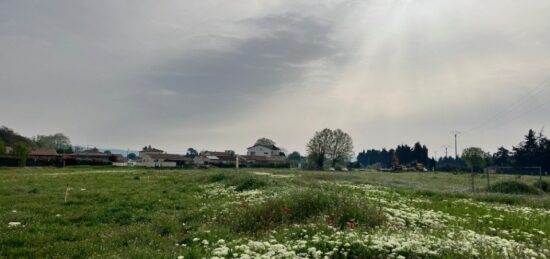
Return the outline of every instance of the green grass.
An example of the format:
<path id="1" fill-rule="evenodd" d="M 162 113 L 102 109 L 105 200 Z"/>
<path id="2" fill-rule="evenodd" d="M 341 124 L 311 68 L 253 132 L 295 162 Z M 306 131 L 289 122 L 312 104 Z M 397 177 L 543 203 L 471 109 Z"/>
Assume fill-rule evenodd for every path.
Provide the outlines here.
<path id="1" fill-rule="evenodd" d="M 462 228 L 481 234 L 506 238 L 548 250 L 548 237 L 537 232 L 550 233 L 550 199 L 548 195 L 525 195 L 493 194 L 484 192 L 486 178 L 477 175 L 478 189 L 472 195 L 469 175 L 440 173 L 405 173 L 399 174 L 352 172 L 316 172 L 289 170 L 242 169 L 238 171 L 229 169 L 193 170 L 157 170 L 102 167 L 75 167 L 62 169 L 46 168 L 0 168 L 0 258 L 34 257 L 75 258 L 103 258 L 108 257 L 143 258 L 208 257 L 213 253 L 217 239 L 245 243 L 249 240 L 275 240 L 285 244 L 309 239 L 304 249 L 297 245 L 296 251 L 306 253 L 309 246 L 327 252 L 333 249 L 348 249 L 348 254 L 386 257 L 390 255 L 355 243 L 345 247 L 346 235 L 372 233 L 371 243 L 377 237 L 400 235 L 413 236 L 419 231 L 435 238 L 445 238 L 451 229 Z M 445 223 L 446 227 L 442 229 L 429 225 L 433 213 L 441 213 L 456 218 Z M 492 183 L 508 180 L 521 181 L 532 187 L 537 177 L 524 177 L 498 176 Z M 338 244 L 311 238 L 321 233 L 344 243 Z M 460 255 L 443 250 L 437 257 L 456 257 Z M 498 258 L 497 254 L 481 251 L 481 257 Z M 425 257 L 411 250 L 400 254 L 416 257 Z M 534 210 L 533 214 L 526 218 L 525 214 L 516 210 Z M 8 227 L 8 222 L 21 222 L 21 227 Z M 71 189 L 66 203 L 64 201 L 67 184 Z M 201 240 L 209 240 L 209 245 L 200 244 Z M 399 227 L 393 223 L 402 221 L 404 225 Z M 342 251 L 333 256 L 342 257 Z"/>

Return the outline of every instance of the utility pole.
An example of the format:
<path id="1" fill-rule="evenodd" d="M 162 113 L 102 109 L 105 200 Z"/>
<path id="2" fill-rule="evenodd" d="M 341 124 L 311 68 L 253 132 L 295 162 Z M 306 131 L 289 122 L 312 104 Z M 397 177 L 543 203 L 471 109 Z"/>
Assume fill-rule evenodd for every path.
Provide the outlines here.
<path id="1" fill-rule="evenodd" d="M 441 147 L 445 149 L 445 157 L 448 157 L 448 148 L 452 146 L 446 145 L 444 145 Z"/>
<path id="2" fill-rule="evenodd" d="M 458 155 L 457 142 L 457 135 L 461 134 L 461 132 L 454 130 L 456 131 L 453 131 L 450 133 L 454 135 L 455 145 L 455 158 L 458 159 Z"/>

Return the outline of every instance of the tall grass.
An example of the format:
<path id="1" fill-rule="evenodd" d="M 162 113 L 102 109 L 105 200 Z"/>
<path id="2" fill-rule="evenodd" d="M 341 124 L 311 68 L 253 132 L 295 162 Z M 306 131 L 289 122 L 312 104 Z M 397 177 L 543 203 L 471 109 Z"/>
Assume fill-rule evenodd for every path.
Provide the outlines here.
<path id="1" fill-rule="evenodd" d="M 346 196 L 335 191 L 317 190 L 307 189 L 309 190 L 295 191 L 283 196 L 272 198 L 261 204 L 247 206 L 236 208 L 229 217 L 222 219 L 224 223 L 229 225 L 234 231 L 246 233 L 267 231 L 271 230 L 282 224 L 287 224 L 304 223 L 312 221 L 317 222 L 322 221 L 324 224 L 333 225 L 340 228 L 351 227 L 349 228 L 362 227 L 369 228 L 380 225 L 384 220 L 384 216 L 373 204 L 369 204 L 354 197 L 350 196 Z"/>

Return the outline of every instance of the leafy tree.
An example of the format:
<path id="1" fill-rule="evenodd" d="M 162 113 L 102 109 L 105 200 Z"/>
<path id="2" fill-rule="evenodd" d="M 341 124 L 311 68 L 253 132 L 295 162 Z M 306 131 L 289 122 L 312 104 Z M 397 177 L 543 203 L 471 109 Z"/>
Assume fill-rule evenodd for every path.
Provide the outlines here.
<path id="1" fill-rule="evenodd" d="M 61 133 L 55 133 L 57 134 L 49 135 L 38 135 L 32 138 L 34 146 L 38 147 L 39 148 L 51 148 L 57 150 L 64 150 L 68 149 L 71 145 L 70 139 L 68 137 Z"/>
<path id="2" fill-rule="evenodd" d="M 193 148 L 192 149 L 191 147 L 187 149 L 186 157 L 193 158 L 199 155 L 198 151 Z"/>
<path id="3" fill-rule="evenodd" d="M 265 138 L 262 138 L 258 139 L 255 143 L 255 145 L 272 146 L 274 146 L 276 144 L 273 140 L 263 137 Z"/>
<path id="4" fill-rule="evenodd" d="M 20 164 L 22 167 L 26 165 L 26 161 L 30 154 L 31 150 L 30 146 L 28 144 L 21 142 L 14 144 L 12 154 L 20 160 Z"/>
<path id="5" fill-rule="evenodd" d="M 339 129 L 337 129 L 332 132 L 332 142 L 329 146 L 328 158 L 332 161 L 332 167 L 335 168 L 337 164 L 346 165 L 351 159 L 353 155 L 353 142 L 351 137 L 346 133 Z"/>
<path id="6" fill-rule="evenodd" d="M 328 152 L 329 147 L 332 142 L 332 130 L 328 129 L 324 129 L 319 132 L 315 132 L 314 137 L 307 143 L 306 148 L 308 154 L 309 166 L 314 169 L 323 169 L 325 164 L 326 156 Z"/>
<path id="7" fill-rule="evenodd" d="M 134 153 L 129 153 L 127 157 L 128 159 L 135 160 L 137 159 L 137 155 Z"/>
<path id="8" fill-rule="evenodd" d="M 4 155 L 6 150 L 4 142 L 1 138 L 0 140 L 0 155 Z"/>
<path id="9" fill-rule="evenodd" d="M 483 167 L 488 163 L 491 156 L 480 148 L 476 147 L 469 147 L 471 148 L 466 148 L 463 152 L 461 157 L 471 169 L 473 172 L 475 169 L 479 169 Z"/>
<path id="10" fill-rule="evenodd" d="M 331 167 L 335 167 L 338 165 L 347 165 L 353 155 L 353 145 L 351 137 L 346 133 L 339 129 L 336 130 L 324 129 L 322 131 L 316 132 L 313 138 L 307 143 L 306 148 L 308 152 L 308 157 L 312 166 L 317 169 L 324 168 L 326 162 L 330 162 Z"/>
<path id="11" fill-rule="evenodd" d="M 299 152 L 295 151 L 291 153 L 288 156 L 288 160 L 299 161 L 300 161 L 302 157 Z"/>
<path id="12" fill-rule="evenodd" d="M 32 145 L 32 141 L 29 138 L 22 136 L 11 129 L 4 126 L 3 125 L 0 129 L 0 140 L 2 140 L 6 146 L 10 146 L 12 147 L 17 143 L 24 143 L 30 146 Z"/>
<path id="13" fill-rule="evenodd" d="M 294 167 L 296 167 L 301 163 L 302 163 L 304 159 L 299 152 L 295 151 L 291 153 L 290 153 L 287 158 Z"/>
<path id="14" fill-rule="evenodd" d="M 113 153 L 109 150 L 106 150 L 102 153 L 110 155 Z"/>
<path id="15" fill-rule="evenodd" d="M 514 159 L 517 166 L 535 166 L 538 164 L 537 157 L 537 152 L 539 149 L 537 138 L 534 131 L 531 128 L 528 133 L 525 137 L 525 140 L 518 145 L 517 147 L 513 147 L 514 153 Z"/>
<path id="16" fill-rule="evenodd" d="M 509 166 L 511 163 L 510 151 L 507 149 L 501 146 L 493 156 L 493 161 L 494 165 L 501 166 Z"/>

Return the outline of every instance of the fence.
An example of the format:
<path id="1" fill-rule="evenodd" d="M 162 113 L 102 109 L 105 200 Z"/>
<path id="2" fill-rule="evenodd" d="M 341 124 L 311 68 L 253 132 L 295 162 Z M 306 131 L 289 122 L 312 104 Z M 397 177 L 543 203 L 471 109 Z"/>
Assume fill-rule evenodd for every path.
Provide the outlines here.
<path id="1" fill-rule="evenodd" d="M 477 190 L 489 190 L 491 186 L 498 182 L 509 181 L 519 181 L 533 186 L 544 191 L 543 187 L 544 181 L 549 177 L 549 173 L 542 170 L 542 167 L 487 167 L 483 173 L 471 173 L 471 188 L 472 192 L 475 192 L 477 186 Z"/>

